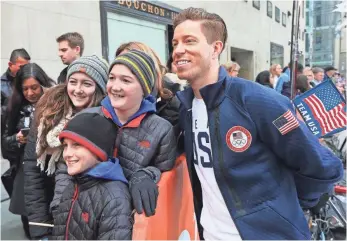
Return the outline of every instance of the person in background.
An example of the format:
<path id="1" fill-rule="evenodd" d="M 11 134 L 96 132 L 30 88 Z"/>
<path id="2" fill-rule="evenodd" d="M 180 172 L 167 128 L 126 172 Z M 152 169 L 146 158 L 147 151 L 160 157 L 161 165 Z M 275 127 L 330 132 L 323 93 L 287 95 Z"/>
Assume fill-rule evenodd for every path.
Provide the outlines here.
<path id="1" fill-rule="evenodd" d="M 282 76 L 280 83 L 279 82 L 278 81 L 282 73 L 282 69 L 280 64 L 273 64 L 270 68 L 270 72 L 273 77 L 273 83 L 272 85 L 274 89 L 279 89 L 280 85 L 282 84 L 279 84 L 284 81 Z"/>
<path id="2" fill-rule="evenodd" d="M 228 62 L 224 65 L 222 66 L 224 66 L 231 77 L 237 77 L 239 73 L 240 67 L 241 66 L 237 63 L 238 62 L 230 61 Z"/>
<path id="3" fill-rule="evenodd" d="M 303 123 L 297 120 L 292 103 L 288 99 L 270 88 L 263 87 L 256 83 L 239 78 L 230 77 L 224 67 L 220 67 L 219 58 L 225 46 L 228 34 L 225 22 L 219 15 L 200 8 L 189 8 L 182 11 L 175 17 L 173 25 L 174 35 L 172 40 L 173 50 L 173 61 L 177 68 L 178 77 L 189 81 L 190 87 L 177 94 L 181 102 L 179 121 L 184 132 L 184 142 L 188 169 L 193 191 L 195 211 L 200 238 L 207 240 L 309 240 L 311 236 L 302 208 L 310 208 L 316 206 L 323 194 L 331 191 L 332 186 L 343 177 L 343 168 L 340 160 L 325 148 L 321 147 L 318 140 Z"/>
<path id="4" fill-rule="evenodd" d="M 338 72 L 336 72 L 333 78 L 334 82 L 336 87 L 343 96 L 345 97 L 345 82 L 342 77 L 342 75 Z"/>
<path id="5" fill-rule="evenodd" d="M 289 81 L 287 81 L 283 84 L 282 91 L 280 93 L 285 96 L 289 98 L 291 98 L 291 90 L 292 86 L 292 82 L 289 78 Z M 304 68 L 302 64 L 298 63 L 297 62 L 296 71 L 295 77 L 296 76 L 303 74 L 303 70 Z"/>
<path id="6" fill-rule="evenodd" d="M 296 91 L 297 89 L 296 95 L 300 95 L 304 93 L 308 90 L 310 89 L 310 83 L 306 75 L 300 75 L 297 77 L 296 84 Z"/>
<path id="7" fill-rule="evenodd" d="M 270 88 L 273 88 L 274 78 L 271 74 L 270 71 L 265 70 L 265 71 L 260 72 L 257 76 L 255 82 L 256 82 L 264 86 L 266 86 Z"/>
<path id="8" fill-rule="evenodd" d="M 289 62 L 287 66 L 286 66 L 282 69 L 282 73 L 288 74 L 287 75 L 290 80 L 291 72 L 291 68 L 290 70 L 291 62 Z"/>
<path id="9" fill-rule="evenodd" d="M 314 76 L 311 68 L 309 67 L 305 67 L 303 71 L 303 74 L 306 76 L 309 83 L 310 87 L 314 87 L 315 85 L 314 81 L 313 83 L 314 79 Z"/>
<path id="10" fill-rule="evenodd" d="M 106 93 L 106 87 L 108 66 L 107 62 L 94 55 L 79 58 L 69 65 L 67 73 L 67 81 L 63 84 L 58 85 L 46 91 L 37 104 L 33 123 L 28 136 L 24 154 L 24 179 L 26 184 L 24 188 L 25 200 L 25 207 L 28 213 L 28 218 L 30 222 L 51 223 L 57 213 L 56 207 L 59 205 L 61 196 L 64 191 L 66 186 L 72 181 L 66 170 L 66 165 L 62 158 L 62 147 L 60 142 L 58 136 L 65 125 L 71 118 L 84 109 L 90 107 L 99 106 Z M 32 238 L 39 239 L 51 235 L 51 229 L 46 227 L 36 226 L 30 226 L 30 231 Z"/>
<path id="11" fill-rule="evenodd" d="M 324 68 L 324 77 L 323 81 L 331 80 L 332 81 L 335 74 L 337 70 L 336 68 L 332 66 L 327 66 L 329 67 Z"/>
<path id="12" fill-rule="evenodd" d="M 68 66 L 67 67 L 62 70 L 58 78 L 58 84 L 64 83 L 66 80 L 68 67 L 71 63 L 82 56 L 84 49 L 84 40 L 82 35 L 76 32 L 70 32 L 62 35 L 57 38 L 56 41 L 58 44 L 58 55 L 61 59 L 63 64 Z"/>
<path id="13" fill-rule="evenodd" d="M 59 139 L 62 143 L 63 147 L 63 158 L 66 163 L 68 175 L 72 176 L 73 180 L 65 189 L 57 209 L 57 214 L 54 220 L 54 225 L 51 239 L 58 240 L 132 240 L 133 219 L 131 198 L 128 186 L 128 182 L 123 173 L 122 167 L 119 164 L 119 160 L 112 157 L 117 134 L 117 131 L 112 122 L 97 114 L 89 114 L 87 113 L 78 115 L 68 122 L 59 135 Z"/>
<path id="14" fill-rule="evenodd" d="M 290 83 L 290 79 L 288 74 L 287 73 L 286 71 L 285 73 L 281 73 L 274 88 L 278 93 L 282 93 L 285 88 L 285 85 L 289 83 Z M 277 74 L 276 72 L 275 74 Z"/>
<path id="15" fill-rule="evenodd" d="M 21 66 L 26 64 L 29 63 L 30 59 L 31 59 L 29 55 L 25 49 L 21 48 L 22 49 L 16 49 L 12 51 L 8 64 L 8 68 L 6 72 L 1 76 L 1 133 L 3 133 L 4 127 L 5 127 L 3 123 L 5 123 L 4 118 L 4 116 L 6 112 L 6 108 L 9 99 L 12 94 L 14 86 L 14 79 L 17 73 Z"/>
<path id="16" fill-rule="evenodd" d="M 318 85 L 323 81 L 324 77 L 324 71 L 323 69 L 318 67 L 314 67 L 313 69 L 312 67 L 313 76 L 314 74 L 314 79 L 313 81 L 315 85 L 314 86 Z"/>
<path id="17" fill-rule="evenodd" d="M 54 85 L 55 82 L 35 63 L 29 63 L 22 66 L 17 73 L 15 79 L 15 84 L 13 87 L 13 93 L 9 101 L 7 111 L 5 118 L 5 130 L 1 138 L 1 148 L 3 157 L 9 160 L 11 168 L 14 168 L 15 174 L 9 209 L 14 214 L 21 215 L 21 218 L 26 237 L 30 239 L 30 235 L 28 223 L 27 213 L 25 209 L 24 194 L 24 180 L 23 163 L 24 148 L 27 141 L 26 137 L 30 129 L 36 104 L 41 97 L 44 91 L 44 88 L 48 88 Z"/>

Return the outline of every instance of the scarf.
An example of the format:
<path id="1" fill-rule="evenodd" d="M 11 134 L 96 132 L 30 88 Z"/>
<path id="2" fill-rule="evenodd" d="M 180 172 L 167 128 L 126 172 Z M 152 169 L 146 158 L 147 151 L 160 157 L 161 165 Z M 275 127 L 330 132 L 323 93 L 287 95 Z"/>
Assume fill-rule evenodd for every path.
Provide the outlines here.
<path id="1" fill-rule="evenodd" d="M 40 118 L 40 123 L 38 127 L 38 136 L 36 144 L 36 152 L 37 154 L 42 152 L 42 154 L 38 157 L 37 162 L 37 166 L 40 166 L 41 171 L 44 171 L 46 162 L 47 152 L 47 148 L 43 151 L 43 147 L 39 144 L 42 139 L 42 138 L 46 138 L 47 143 L 49 147 L 53 149 L 53 152 L 49 161 L 48 160 L 48 164 L 46 172 L 48 176 L 54 174 L 55 172 L 56 166 L 56 162 L 58 162 L 62 153 L 61 143 L 58 136 L 63 129 L 66 124 L 72 117 L 72 109 L 70 109 L 67 115 L 52 129 L 48 132 L 46 137 L 42 136 L 42 132 L 45 128 L 46 127 L 44 123 L 44 117 Z"/>

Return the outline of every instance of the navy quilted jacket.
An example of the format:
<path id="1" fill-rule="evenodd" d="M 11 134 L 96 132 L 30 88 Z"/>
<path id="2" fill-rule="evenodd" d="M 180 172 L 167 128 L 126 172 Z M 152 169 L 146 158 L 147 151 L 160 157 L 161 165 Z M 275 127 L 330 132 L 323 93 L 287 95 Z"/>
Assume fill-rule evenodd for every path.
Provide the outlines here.
<path id="1" fill-rule="evenodd" d="M 131 199 L 126 180 L 122 170 L 117 160 L 115 164 L 111 161 L 101 163 L 87 173 L 80 175 L 74 176 L 74 183 L 71 182 L 66 188 L 61 198 L 55 218 L 52 239 L 61 240 L 131 240 L 133 221 Z"/>

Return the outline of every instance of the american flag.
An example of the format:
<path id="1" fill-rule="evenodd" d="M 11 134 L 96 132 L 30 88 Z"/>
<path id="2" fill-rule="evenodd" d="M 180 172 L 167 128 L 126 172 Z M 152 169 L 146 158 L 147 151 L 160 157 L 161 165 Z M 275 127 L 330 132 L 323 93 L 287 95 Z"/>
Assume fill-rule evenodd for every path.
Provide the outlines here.
<path id="1" fill-rule="evenodd" d="M 284 135 L 291 131 L 299 126 L 299 123 L 295 116 L 294 116 L 290 110 L 289 110 L 286 112 L 274 121 L 273 122 L 273 123 L 278 130 L 279 130 L 282 135 Z"/>
<path id="2" fill-rule="evenodd" d="M 345 108 L 346 105 L 337 92 L 333 87 L 329 85 L 329 87 L 319 89 L 313 94 L 304 99 L 304 102 L 308 105 L 312 112 L 314 117 L 318 122 L 321 128 L 322 132 L 322 136 L 327 134 L 332 131 L 346 126 L 347 122 Z"/>
<path id="3" fill-rule="evenodd" d="M 243 139 L 242 133 L 240 132 L 235 132 L 237 133 L 233 133 L 233 139 L 236 140 Z"/>

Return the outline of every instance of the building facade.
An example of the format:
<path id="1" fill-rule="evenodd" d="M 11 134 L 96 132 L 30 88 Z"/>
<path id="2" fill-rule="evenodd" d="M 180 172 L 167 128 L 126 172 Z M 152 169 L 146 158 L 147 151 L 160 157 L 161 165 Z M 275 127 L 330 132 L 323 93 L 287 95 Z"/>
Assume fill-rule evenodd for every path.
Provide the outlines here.
<path id="1" fill-rule="evenodd" d="M 252 80 L 261 71 L 269 68 L 271 64 L 278 63 L 282 65 L 287 65 L 290 58 L 290 42 L 292 10 L 292 1 L 253 1 L 249 0 L 229 1 L 143 1 L 118 0 L 114 1 L 99 1 L 81 2 L 75 1 L 33 2 L 1 1 L 1 30 L 2 34 L 1 51 L 1 72 L 6 71 L 9 55 L 13 49 L 23 47 L 27 49 L 33 61 L 42 66 L 52 78 L 56 78 L 64 67 L 57 55 L 57 44 L 55 40 L 58 36 L 66 32 L 73 31 L 79 32 L 85 37 L 85 55 L 95 54 L 101 55 L 110 62 L 113 58 L 116 50 L 120 44 L 130 41 L 138 41 L 146 43 L 156 51 L 164 65 L 172 50 L 171 42 L 173 35 L 172 23 L 174 18 L 181 10 L 191 6 L 204 8 L 211 12 L 219 14 L 225 21 L 227 25 L 229 36 L 225 49 L 221 56 L 221 64 L 233 58 L 241 65 L 240 76 Z M 299 50 L 304 53 L 304 27 L 299 28 Z M 300 26 L 304 26 L 305 13 L 300 18 Z"/>
<path id="2" fill-rule="evenodd" d="M 307 38 L 306 49 L 306 56 L 310 66 L 314 66 L 325 67 L 330 65 L 334 65 L 338 66 L 338 63 L 335 63 L 335 42 L 337 36 L 335 29 L 337 25 L 341 19 L 341 14 L 337 12 L 333 12 L 337 4 L 341 2 L 333 0 L 327 1 L 307 0 L 306 7 L 306 24 L 308 31 L 309 38 Z"/>

